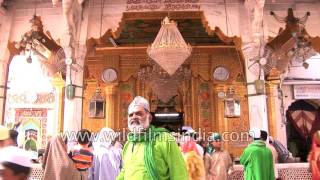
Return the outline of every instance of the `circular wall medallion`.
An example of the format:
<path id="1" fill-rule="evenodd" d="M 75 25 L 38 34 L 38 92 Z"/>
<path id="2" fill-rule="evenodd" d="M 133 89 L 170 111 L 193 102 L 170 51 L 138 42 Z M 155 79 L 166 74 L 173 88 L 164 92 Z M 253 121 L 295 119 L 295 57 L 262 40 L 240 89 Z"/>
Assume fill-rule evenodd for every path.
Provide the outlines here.
<path id="1" fill-rule="evenodd" d="M 216 67 L 213 73 L 213 77 L 215 80 L 222 81 L 226 81 L 229 77 L 229 70 L 226 68 L 222 66 L 218 66 L 217 69 Z"/>
<path id="2" fill-rule="evenodd" d="M 105 69 L 102 73 L 102 79 L 105 83 L 109 83 L 115 81 L 117 78 L 117 74 L 116 70 L 115 70 L 111 68 L 107 68 L 109 69 Z"/>
<path id="3" fill-rule="evenodd" d="M 223 91 L 219 91 L 221 92 L 217 92 L 219 93 L 217 94 L 219 98 L 225 98 L 225 93 Z"/>

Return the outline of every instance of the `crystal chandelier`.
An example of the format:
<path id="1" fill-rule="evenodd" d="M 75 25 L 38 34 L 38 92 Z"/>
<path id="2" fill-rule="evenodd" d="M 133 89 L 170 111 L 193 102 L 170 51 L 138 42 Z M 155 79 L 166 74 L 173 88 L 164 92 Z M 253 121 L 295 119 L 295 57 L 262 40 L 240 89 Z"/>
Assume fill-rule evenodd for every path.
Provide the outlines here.
<path id="1" fill-rule="evenodd" d="M 147 48 L 147 52 L 150 57 L 167 72 L 171 77 L 175 72 L 191 54 L 192 49 L 190 45 L 185 42 L 182 36 L 177 27 L 177 25 L 174 21 L 170 21 L 168 17 L 165 17 L 162 23 L 161 27 L 157 36 L 153 43 Z"/>
<path id="2" fill-rule="evenodd" d="M 316 52 L 312 45 L 311 40 L 311 36 L 306 32 L 305 27 L 307 21 L 309 16 L 310 16 L 310 12 L 307 12 L 303 17 L 299 18 L 294 16 L 292 8 L 288 8 L 288 15 L 285 17 L 281 17 L 277 15 L 271 10 L 271 14 L 278 22 L 282 23 L 286 23 L 286 28 L 278 34 L 278 39 L 280 40 L 274 42 L 280 43 L 286 39 L 286 41 L 281 43 L 281 48 L 274 48 L 274 51 L 282 51 L 282 58 L 280 53 L 275 53 L 275 58 L 280 59 L 286 59 L 290 64 L 288 65 L 289 71 L 292 64 L 298 65 L 302 64 L 303 67 L 307 69 L 310 65 L 305 61 L 312 56 L 316 55 Z M 279 44 L 276 45 L 279 46 Z"/>
<path id="3" fill-rule="evenodd" d="M 62 74 L 62 77 L 65 77 L 66 70 L 65 57 L 65 52 L 50 35 L 49 31 L 44 32 L 43 28 L 43 24 L 40 16 L 33 15 L 32 19 L 28 20 L 31 24 L 31 30 L 23 34 L 20 41 L 14 43 L 14 47 L 17 53 L 19 53 L 25 57 L 25 59 L 28 63 L 32 63 L 35 58 L 40 62 L 41 68 L 43 72 L 46 76 L 52 76 L 58 72 Z"/>
<path id="4" fill-rule="evenodd" d="M 291 59 L 292 57 L 291 64 L 290 63 L 291 67 L 294 62 L 292 61 L 294 61 L 299 64 L 303 64 L 302 65 L 306 70 L 309 66 L 309 64 L 305 61 L 308 59 L 313 56 L 317 54 L 315 50 L 313 48 L 311 44 L 311 42 L 306 39 L 303 39 L 299 38 L 297 42 L 295 47 L 290 50 L 287 54 Z"/>
<path id="5" fill-rule="evenodd" d="M 169 75 L 165 70 L 156 63 L 155 62 L 148 58 L 146 63 L 141 65 L 139 70 L 138 73 L 138 78 L 143 81 L 149 82 L 149 83 L 151 87 L 154 92 L 162 102 L 167 102 L 171 99 L 170 98 L 177 94 L 179 84 L 183 81 L 189 81 L 191 77 L 191 69 L 189 64 L 187 63 L 182 64 L 176 71 L 173 75 Z"/>
<path id="6" fill-rule="evenodd" d="M 26 55 L 26 59 L 28 63 L 32 63 L 31 55 L 32 53 L 37 55 L 41 58 L 46 60 L 50 58 L 51 54 L 51 52 L 49 48 L 50 44 L 52 46 L 51 42 L 49 42 L 49 37 L 43 31 L 43 25 L 40 16 L 38 16 L 34 15 L 32 19 L 31 18 L 29 22 L 32 24 L 31 29 L 31 30 L 25 33 L 22 37 L 21 41 L 16 43 L 15 46 L 21 53 Z"/>

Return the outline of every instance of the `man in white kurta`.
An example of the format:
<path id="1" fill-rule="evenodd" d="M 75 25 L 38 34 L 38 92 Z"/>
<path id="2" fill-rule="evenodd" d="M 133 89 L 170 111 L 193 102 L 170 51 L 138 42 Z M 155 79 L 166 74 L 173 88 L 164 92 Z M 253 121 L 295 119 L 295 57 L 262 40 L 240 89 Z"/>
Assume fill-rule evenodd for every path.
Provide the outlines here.
<path id="1" fill-rule="evenodd" d="M 108 128 L 104 128 L 102 129 L 101 129 L 97 137 L 93 143 L 94 151 L 93 165 L 92 166 L 89 170 L 89 180 L 114 180 L 120 172 L 121 166 L 121 157 L 122 149 L 115 146 L 113 144 L 117 135 L 112 129 Z"/>
<path id="2" fill-rule="evenodd" d="M 220 134 L 218 133 L 213 133 L 209 138 L 209 143 L 213 146 L 214 150 L 211 154 L 207 153 L 204 158 L 205 163 L 206 175 L 206 179 L 209 180 L 226 180 L 228 179 L 228 175 L 232 172 L 233 164 L 230 156 L 228 152 L 227 151 L 222 149 L 222 139 Z"/>

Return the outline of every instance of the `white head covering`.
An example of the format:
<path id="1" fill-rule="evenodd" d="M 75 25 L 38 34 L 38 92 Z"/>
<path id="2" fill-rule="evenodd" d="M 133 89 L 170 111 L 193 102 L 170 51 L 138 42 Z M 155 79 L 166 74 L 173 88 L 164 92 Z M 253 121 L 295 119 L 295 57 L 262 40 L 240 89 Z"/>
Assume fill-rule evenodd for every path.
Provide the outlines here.
<path id="1" fill-rule="evenodd" d="M 256 127 L 252 127 L 249 132 L 249 135 L 254 138 L 256 138 L 256 139 L 261 137 L 261 133 L 260 129 Z"/>
<path id="2" fill-rule="evenodd" d="M 4 140 L 9 139 L 9 129 L 6 127 L 2 125 L 0 125 L 0 140 Z"/>
<path id="3" fill-rule="evenodd" d="M 182 129 L 182 131 L 185 131 L 187 133 L 195 133 L 195 130 L 190 126 L 183 126 Z"/>
<path id="4" fill-rule="evenodd" d="M 117 134 L 110 128 L 104 127 L 106 128 L 102 128 L 96 138 L 94 144 L 93 142 L 94 151 L 95 151 L 102 147 L 105 148 L 109 148 L 114 140 L 117 136 Z"/>
<path id="5" fill-rule="evenodd" d="M 30 169 L 32 165 L 31 160 L 31 158 L 27 151 L 26 151 L 15 146 L 8 146 L 10 147 L 6 147 L 1 150 L 1 154 L 0 161 L 1 164 L 5 162 L 9 162 L 15 164 L 26 167 L 30 167 Z M 4 168 L 2 167 L 0 167 L 0 168 Z"/>
<path id="6" fill-rule="evenodd" d="M 134 107 L 138 106 L 142 107 L 148 111 L 150 112 L 150 106 L 148 100 L 147 100 L 144 98 L 140 96 L 136 96 L 130 104 L 128 108 L 128 112 L 130 115 L 130 113 Z"/>

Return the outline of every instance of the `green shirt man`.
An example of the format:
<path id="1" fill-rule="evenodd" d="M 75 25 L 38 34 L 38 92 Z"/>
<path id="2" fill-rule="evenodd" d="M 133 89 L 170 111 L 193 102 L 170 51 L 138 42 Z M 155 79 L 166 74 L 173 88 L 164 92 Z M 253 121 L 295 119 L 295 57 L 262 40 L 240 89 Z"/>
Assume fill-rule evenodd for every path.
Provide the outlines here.
<path id="1" fill-rule="evenodd" d="M 129 106 L 128 111 L 128 127 L 130 131 L 127 142 L 124 147 L 122 161 L 123 159 L 123 167 L 116 180 L 184 180 L 188 179 L 187 169 L 183 157 L 175 140 L 164 128 L 156 128 L 150 125 L 151 117 L 149 105 L 148 101 L 142 97 L 137 96 Z"/>
<path id="2" fill-rule="evenodd" d="M 244 170 L 245 180 L 273 180 L 275 179 L 273 163 L 273 158 L 272 153 L 270 149 L 266 147 L 266 145 L 264 141 L 260 140 L 260 133 L 255 133 L 253 137 L 254 137 L 255 140 L 250 144 L 248 146 L 244 151 L 240 158 L 240 163 L 244 166 Z"/>

